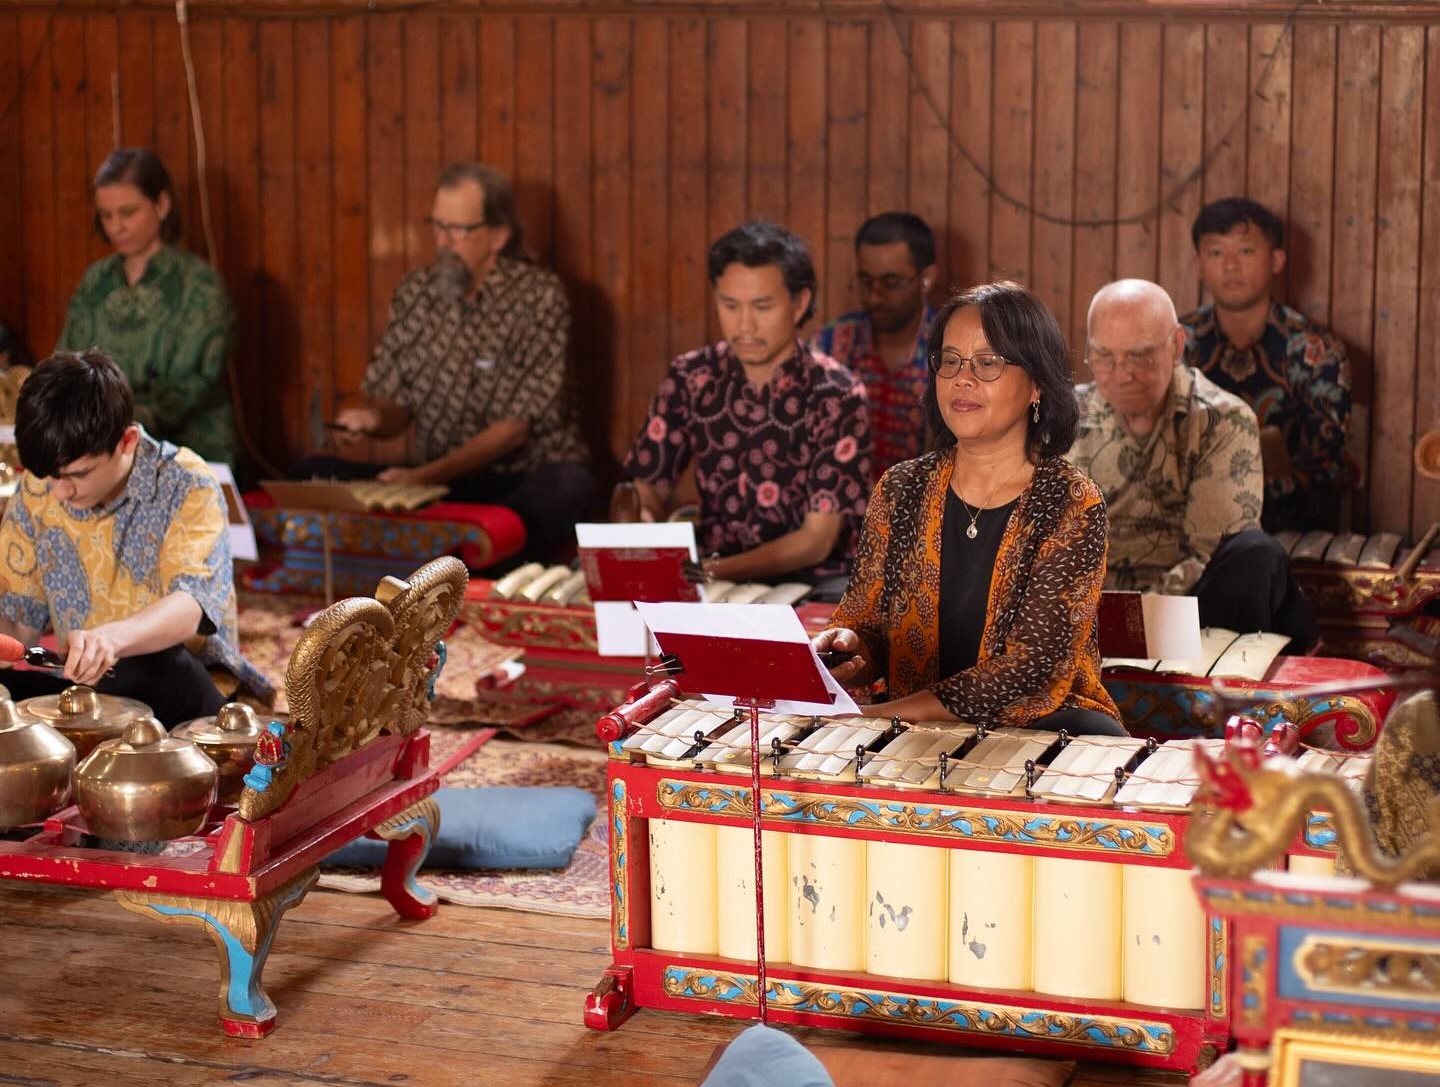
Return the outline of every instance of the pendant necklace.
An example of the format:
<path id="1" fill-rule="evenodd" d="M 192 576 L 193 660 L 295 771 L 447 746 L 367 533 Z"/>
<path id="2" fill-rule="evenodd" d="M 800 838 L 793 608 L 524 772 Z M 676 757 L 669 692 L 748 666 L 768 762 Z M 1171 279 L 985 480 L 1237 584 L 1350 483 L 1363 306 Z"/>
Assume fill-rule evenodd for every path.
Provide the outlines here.
<path id="1" fill-rule="evenodd" d="M 962 495 L 956 490 L 956 497 L 960 500 L 969 520 L 969 524 L 965 531 L 965 536 L 972 540 L 978 537 L 978 529 L 977 524 L 979 516 L 988 508 L 995 495 L 1007 484 L 1023 471 L 1027 464 L 1022 464 L 1021 468 L 1003 481 L 992 490 L 983 503 L 972 512 Z"/>

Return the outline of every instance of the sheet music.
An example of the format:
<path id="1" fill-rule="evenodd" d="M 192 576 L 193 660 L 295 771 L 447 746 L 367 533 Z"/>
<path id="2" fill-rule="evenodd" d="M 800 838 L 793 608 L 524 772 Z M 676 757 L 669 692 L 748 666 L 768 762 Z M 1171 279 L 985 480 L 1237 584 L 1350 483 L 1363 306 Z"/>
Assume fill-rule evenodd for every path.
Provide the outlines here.
<path id="1" fill-rule="evenodd" d="M 634 606 L 650 630 L 661 635 L 668 633 L 746 640 L 795 643 L 810 646 L 810 639 L 794 609 L 788 605 L 742 604 L 640 603 Z M 770 713 L 827 716 L 859 716 L 857 705 L 810 648 L 810 655 L 828 690 L 835 696 L 833 704 L 779 700 Z M 734 706 L 734 697 L 705 694 L 706 700 L 727 707 Z"/>
<path id="2" fill-rule="evenodd" d="M 657 523 L 581 523 L 576 525 L 577 545 L 582 548 L 688 548 L 691 560 L 697 560 L 694 524 L 689 522 Z M 621 601 L 602 602 L 593 605 L 596 622 L 597 651 L 600 656 L 639 657 L 659 652 L 634 604 Z"/>

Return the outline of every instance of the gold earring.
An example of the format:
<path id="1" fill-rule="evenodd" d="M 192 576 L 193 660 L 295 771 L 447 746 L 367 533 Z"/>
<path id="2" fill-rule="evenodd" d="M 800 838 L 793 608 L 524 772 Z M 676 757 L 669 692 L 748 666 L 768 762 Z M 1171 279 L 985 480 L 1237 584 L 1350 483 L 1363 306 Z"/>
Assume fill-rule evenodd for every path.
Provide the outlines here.
<path id="1" fill-rule="evenodd" d="M 1040 421 L 1040 405 L 1038 400 L 1033 402 L 1032 403 L 1032 420 L 1037 423 Z"/>

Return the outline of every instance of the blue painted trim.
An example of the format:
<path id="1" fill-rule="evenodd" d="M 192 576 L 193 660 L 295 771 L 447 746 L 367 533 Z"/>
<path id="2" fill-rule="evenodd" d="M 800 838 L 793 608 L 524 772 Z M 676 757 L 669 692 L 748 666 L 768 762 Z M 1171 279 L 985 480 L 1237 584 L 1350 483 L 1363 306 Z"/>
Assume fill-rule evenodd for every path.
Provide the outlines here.
<path id="1" fill-rule="evenodd" d="M 212 914 L 200 909 L 176 907 L 154 902 L 146 903 L 149 908 L 161 915 L 195 917 L 217 934 L 225 953 L 227 982 L 226 999 L 226 1012 L 259 1021 L 273 1013 L 274 1005 L 260 989 L 260 976 L 283 911 L 299 900 L 308 888 L 302 882 L 276 903 L 269 927 L 259 937 L 255 954 L 249 953 L 231 931 Z"/>
<path id="2" fill-rule="evenodd" d="M 1278 934 L 1279 955 L 1277 992 L 1283 998 L 1346 1006 L 1352 1008 L 1381 1008 L 1440 1015 L 1440 994 L 1430 999 L 1397 997 L 1353 991 L 1339 993 L 1313 987 L 1299 972 L 1297 959 L 1305 939 L 1312 936 L 1324 937 L 1339 946 L 1346 946 L 1361 938 L 1368 944 L 1383 943 L 1383 938 L 1370 934 L 1362 936 L 1353 932 L 1335 931 L 1282 924 Z M 1412 945 L 1428 945 L 1434 949 L 1433 953 L 1440 954 L 1440 940 L 1406 936 L 1396 938 Z"/>

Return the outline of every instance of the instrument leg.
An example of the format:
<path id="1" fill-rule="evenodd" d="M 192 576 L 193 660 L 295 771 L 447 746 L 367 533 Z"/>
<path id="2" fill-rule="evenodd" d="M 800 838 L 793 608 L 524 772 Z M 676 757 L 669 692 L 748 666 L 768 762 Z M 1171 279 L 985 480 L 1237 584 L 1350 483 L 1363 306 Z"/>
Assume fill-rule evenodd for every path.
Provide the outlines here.
<path id="1" fill-rule="evenodd" d="M 584 1007 L 584 1024 L 590 1029 L 607 1031 L 616 1029 L 632 1016 L 637 1009 L 632 1000 L 632 974 L 629 967 L 609 967 L 591 993 L 587 994 Z"/>
<path id="2" fill-rule="evenodd" d="M 420 920 L 433 916 L 438 911 L 438 896 L 419 885 L 416 877 L 438 832 L 440 821 L 440 812 L 434 798 L 426 798 L 376 827 L 374 833 L 389 844 L 381 874 L 381 893 L 401 917 Z"/>
<path id="3" fill-rule="evenodd" d="M 120 905 L 131 912 L 154 917 L 164 923 L 198 925 L 212 936 L 220 955 L 221 975 L 219 993 L 221 1022 L 228 1035 L 256 1039 L 269 1033 L 275 1025 L 277 1010 L 263 988 L 261 976 L 282 913 L 301 901 L 318 877 L 318 869 L 312 867 L 262 899 L 251 902 L 125 891 L 114 892 Z"/>

